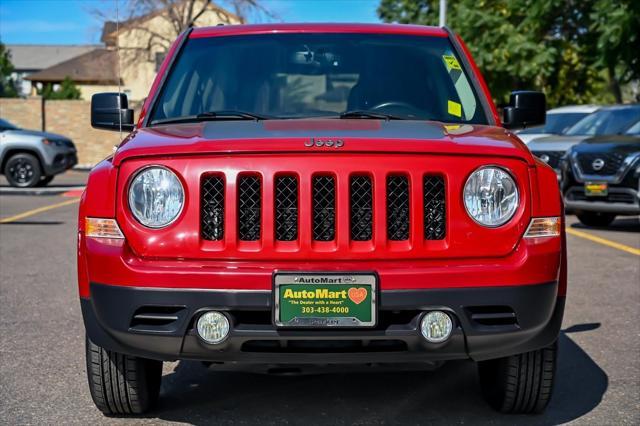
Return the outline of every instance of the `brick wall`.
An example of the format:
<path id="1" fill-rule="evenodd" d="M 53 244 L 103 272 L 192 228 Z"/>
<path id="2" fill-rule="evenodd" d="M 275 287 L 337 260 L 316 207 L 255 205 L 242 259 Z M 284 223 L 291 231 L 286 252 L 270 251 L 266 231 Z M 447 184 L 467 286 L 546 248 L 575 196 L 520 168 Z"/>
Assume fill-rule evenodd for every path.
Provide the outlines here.
<path id="1" fill-rule="evenodd" d="M 42 101 L 40 97 L 24 99 L 16 98 L 0 98 L 0 117 L 7 120 L 21 128 L 36 130 L 42 130 L 42 117 L 41 113 L 42 105 Z"/>
<path id="2" fill-rule="evenodd" d="M 91 167 L 112 153 L 114 145 L 118 144 L 120 140 L 118 132 L 105 131 L 93 129 L 90 124 L 90 102 L 81 100 L 49 100 L 44 103 L 45 121 L 45 130 L 51 132 L 63 135 L 72 139 L 78 150 L 79 166 L 86 167 Z M 42 100 L 38 97 L 23 99 L 16 99 L 0 98 L 0 117 L 9 121 L 22 128 L 36 130 L 42 130 Z M 134 116 L 138 116 L 139 108 Z"/>
<path id="3" fill-rule="evenodd" d="M 79 166 L 92 166 L 112 153 L 113 147 L 119 143 L 119 134 L 116 132 L 93 129 L 90 124 L 90 102 L 81 100 L 50 100 L 45 102 L 45 122 L 47 131 L 66 136 L 73 140 L 78 150 Z"/>

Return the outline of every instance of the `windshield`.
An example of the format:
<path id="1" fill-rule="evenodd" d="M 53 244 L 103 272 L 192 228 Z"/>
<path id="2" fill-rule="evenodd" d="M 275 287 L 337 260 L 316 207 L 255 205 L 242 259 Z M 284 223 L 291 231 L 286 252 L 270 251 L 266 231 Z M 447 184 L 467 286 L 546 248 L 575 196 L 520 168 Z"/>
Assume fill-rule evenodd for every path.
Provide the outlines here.
<path id="1" fill-rule="evenodd" d="M 640 119 L 640 106 L 634 107 L 620 108 L 600 110 L 584 118 L 569 129 L 566 133 L 568 135 L 602 135 L 617 134 L 621 133 L 637 120 Z"/>
<path id="2" fill-rule="evenodd" d="M 589 113 L 554 113 L 546 115 L 546 122 L 544 126 L 531 127 L 520 131 L 519 134 L 538 134 L 542 133 L 549 134 L 564 134 L 570 127 L 584 117 Z"/>
<path id="3" fill-rule="evenodd" d="M 0 119 L 0 131 L 11 130 L 19 130 L 19 128 L 6 120 L 2 119 Z"/>
<path id="4" fill-rule="evenodd" d="M 230 112 L 259 115 L 263 118 L 337 117 L 344 112 L 366 111 L 389 115 L 395 118 L 433 120 L 456 123 L 487 123 L 479 101 L 447 38 L 364 34 L 267 34 L 244 36 L 198 38 L 187 41 L 162 90 L 151 116 L 151 124 L 186 117 L 196 117 L 205 113 L 223 111 L 231 118 Z M 354 116 L 349 113 L 342 118 Z"/>

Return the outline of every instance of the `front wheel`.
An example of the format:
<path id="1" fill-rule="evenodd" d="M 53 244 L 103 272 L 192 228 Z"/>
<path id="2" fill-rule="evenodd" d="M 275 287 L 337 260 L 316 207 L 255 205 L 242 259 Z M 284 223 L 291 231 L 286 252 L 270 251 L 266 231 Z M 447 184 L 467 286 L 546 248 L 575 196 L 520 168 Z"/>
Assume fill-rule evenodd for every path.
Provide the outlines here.
<path id="1" fill-rule="evenodd" d="M 504 413 L 519 414 L 535 414 L 543 412 L 548 404 L 552 393 L 556 369 L 557 357 L 557 341 L 546 348 L 498 359 L 479 362 L 478 367 L 483 396 L 494 409 Z"/>
<path id="2" fill-rule="evenodd" d="M 615 219 L 616 215 L 611 213 L 589 212 L 582 212 L 584 213 L 575 214 L 581 223 L 587 226 L 598 227 L 605 227 L 611 224 Z"/>
<path id="3" fill-rule="evenodd" d="M 6 162 L 4 172 L 6 178 L 11 186 L 23 188 L 32 187 L 36 185 L 40 181 L 42 172 L 39 161 L 34 155 L 27 153 L 19 153 L 10 157 Z"/>
<path id="4" fill-rule="evenodd" d="M 90 341 L 87 336 L 86 341 L 86 359 L 88 380 L 91 395 L 95 404 L 104 414 L 111 415 L 142 414 L 148 411 L 156 403 L 159 394 L 162 372 L 162 361 L 152 360 L 130 356 L 101 348 Z"/>

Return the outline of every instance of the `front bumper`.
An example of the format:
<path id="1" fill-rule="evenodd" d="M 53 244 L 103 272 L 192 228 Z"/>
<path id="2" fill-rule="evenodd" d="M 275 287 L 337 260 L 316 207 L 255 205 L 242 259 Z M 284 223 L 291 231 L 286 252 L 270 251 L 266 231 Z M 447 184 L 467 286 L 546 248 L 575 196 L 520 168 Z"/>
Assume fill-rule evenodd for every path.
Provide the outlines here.
<path id="1" fill-rule="evenodd" d="M 43 153 L 45 154 L 42 162 L 44 174 L 48 176 L 59 174 L 75 166 L 78 162 L 77 152 L 75 148 L 68 147 L 50 147 Z"/>
<path id="2" fill-rule="evenodd" d="M 564 310 L 564 297 L 558 297 L 558 282 L 516 286 L 408 290 L 384 290 L 380 292 L 379 323 L 374 329 L 308 330 L 277 329 L 271 322 L 272 299 L 270 291 L 155 289 L 90 283 L 90 298 L 80 298 L 86 330 L 90 339 L 104 348 L 141 357 L 164 360 L 188 359 L 217 362 L 234 362 L 264 364 L 309 364 L 410 362 L 423 362 L 470 358 L 477 361 L 501 357 L 534 350 L 551 344 L 558 337 Z M 207 345 L 195 334 L 194 321 L 205 310 L 225 311 L 233 321 L 229 337 L 219 345 Z M 419 330 L 419 321 L 425 310 L 445 309 L 454 317 L 455 329 L 450 339 L 443 343 L 434 344 L 424 341 Z"/>
<path id="3" fill-rule="evenodd" d="M 637 190 L 628 187 L 612 186 L 609 189 L 609 193 L 606 197 L 598 198 L 589 198 L 584 195 L 584 186 L 572 186 L 565 191 L 564 199 L 566 208 L 576 212 L 592 212 L 611 213 L 619 215 L 635 215 L 640 214 L 640 194 Z"/>

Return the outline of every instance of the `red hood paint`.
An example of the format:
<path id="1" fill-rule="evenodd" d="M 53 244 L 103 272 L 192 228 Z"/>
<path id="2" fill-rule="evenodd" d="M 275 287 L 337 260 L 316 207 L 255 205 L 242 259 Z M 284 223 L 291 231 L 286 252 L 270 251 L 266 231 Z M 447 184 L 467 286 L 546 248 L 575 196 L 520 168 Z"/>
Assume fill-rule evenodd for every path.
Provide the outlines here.
<path id="1" fill-rule="evenodd" d="M 427 121 L 311 119 L 292 119 L 286 120 L 251 121 L 226 121 L 163 125 L 136 130 L 123 141 L 112 160 L 116 166 L 126 159 L 155 156 L 173 156 L 201 154 L 260 153 L 326 152 L 345 153 L 403 153 L 509 157 L 523 160 L 531 165 L 535 164 L 531 153 L 517 137 L 504 128 L 484 125 L 448 124 Z M 304 145 L 312 138 L 326 140 L 341 139 L 345 144 L 341 147 L 309 147 Z"/>

